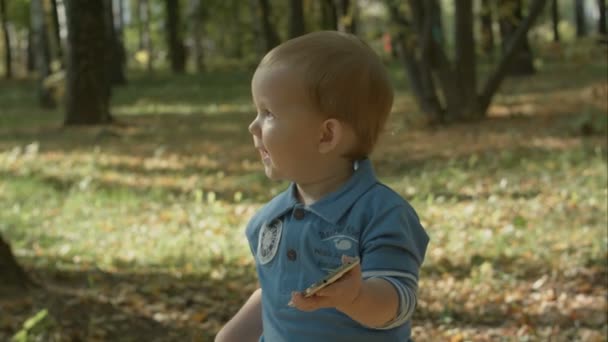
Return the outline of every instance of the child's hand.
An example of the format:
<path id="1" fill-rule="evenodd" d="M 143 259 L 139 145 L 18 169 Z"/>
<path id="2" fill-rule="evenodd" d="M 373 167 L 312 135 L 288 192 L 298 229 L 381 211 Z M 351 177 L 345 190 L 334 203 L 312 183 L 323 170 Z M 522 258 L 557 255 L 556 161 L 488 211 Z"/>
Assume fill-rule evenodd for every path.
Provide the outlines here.
<path id="1" fill-rule="evenodd" d="M 361 265 L 356 265 L 355 267 L 335 282 L 321 290 L 315 294 L 307 298 L 301 292 L 292 292 L 291 300 L 289 305 L 303 311 L 313 311 L 322 308 L 336 308 L 340 310 L 349 306 L 356 300 L 360 293 L 362 285 Z M 342 263 L 345 263 L 354 258 L 342 255 Z"/>

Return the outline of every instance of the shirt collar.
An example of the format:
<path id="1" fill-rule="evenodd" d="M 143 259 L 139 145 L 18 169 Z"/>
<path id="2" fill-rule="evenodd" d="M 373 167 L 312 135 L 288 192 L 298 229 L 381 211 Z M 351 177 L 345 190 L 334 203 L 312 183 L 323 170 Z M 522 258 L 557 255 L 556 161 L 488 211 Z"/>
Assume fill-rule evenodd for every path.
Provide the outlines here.
<path id="1" fill-rule="evenodd" d="M 353 166 L 354 171 L 351 177 L 341 188 L 334 192 L 328 195 L 306 208 L 332 224 L 336 224 L 339 220 L 360 196 L 376 183 L 377 181 L 370 159 L 364 159 L 355 162 Z M 275 197 L 268 205 L 266 209 L 269 221 L 271 221 L 281 216 L 290 210 L 299 203 L 296 196 L 296 186 L 293 182 L 287 190 Z"/>
<path id="2" fill-rule="evenodd" d="M 377 182 L 377 180 L 370 159 L 364 159 L 355 162 L 353 166 L 355 169 L 350 179 L 339 189 L 311 205 L 309 209 L 316 214 L 332 224 L 336 224 L 340 219 L 365 192 Z"/>

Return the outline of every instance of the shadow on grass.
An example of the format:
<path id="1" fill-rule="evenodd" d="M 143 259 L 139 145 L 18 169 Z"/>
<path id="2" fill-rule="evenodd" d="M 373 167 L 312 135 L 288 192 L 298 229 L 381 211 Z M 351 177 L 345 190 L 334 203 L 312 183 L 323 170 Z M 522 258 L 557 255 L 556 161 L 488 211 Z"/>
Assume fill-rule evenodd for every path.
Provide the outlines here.
<path id="1" fill-rule="evenodd" d="M 21 260 L 28 272 L 43 287 L 32 291 L 24 298 L 0 298 L 0 340 L 6 340 L 18 331 L 26 320 L 40 310 L 47 309 L 49 314 L 41 335 L 52 341 L 212 341 L 217 329 L 233 315 L 255 288 L 256 280 L 254 268 L 225 261 L 225 267 L 234 270 L 220 277 L 209 273 L 185 274 L 175 271 L 133 269 L 110 272 L 95 268 L 70 270 L 53 267 L 29 266 L 35 260 Z M 65 259 L 45 260 L 50 265 L 59 262 L 70 262 Z"/>

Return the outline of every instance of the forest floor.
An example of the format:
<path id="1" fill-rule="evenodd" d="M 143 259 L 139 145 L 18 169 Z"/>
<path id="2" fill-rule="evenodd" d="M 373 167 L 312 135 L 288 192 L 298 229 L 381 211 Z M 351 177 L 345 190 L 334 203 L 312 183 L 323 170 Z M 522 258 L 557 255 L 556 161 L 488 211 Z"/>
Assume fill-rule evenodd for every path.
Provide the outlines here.
<path id="1" fill-rule="evenodd" d="M 40 286 L 23 295 L 0 298 L 0 340 L 41 341 L 210 341 L 221 325 L 229 319 L 257 286 L 255 271 L 243 233 L 245 223 L 260 206 L 286 186 L 266 180 L 246 127 L 255 114 L 250 102 L 248 72 L 215 73 L 205 76 L 172 76 L 160 72 L 153 75 L 131 74 L 129 87 L 115 89 L 111 110 L 124 126 L 62 128 L 62 110 L 42 111 L 36 107 L 34 84 L 30 81 L 0 81 L 0 233 L 9 240 L 19 261 Z M 607 172 L 608 81 L 606 60 L 592 58 L 570 63 L 547 63 L 535 76 L 509 79 L 503 86 L 486 120 L 433 128 L 422 127 L 399 68 L 393 71 L 398 90 L 393 116 L 373 158 L 378 177 L 409 200 L 416 209 L 432 240 L 421 272 L 418 309 L 412 321 L 415 341 L 604 341 L 608 333 Z"/>

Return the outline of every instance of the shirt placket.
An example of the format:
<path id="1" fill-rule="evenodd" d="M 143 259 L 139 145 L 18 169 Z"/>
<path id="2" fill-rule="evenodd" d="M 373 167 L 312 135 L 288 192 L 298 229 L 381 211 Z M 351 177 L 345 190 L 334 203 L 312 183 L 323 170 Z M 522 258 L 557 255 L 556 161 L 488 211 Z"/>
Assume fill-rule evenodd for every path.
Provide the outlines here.
<path id="1" fill-rule="evenodd" d="M 296 289 L 302 268 L 301 260 L 304 255 L 304 251 L 300 250 L 300 242 L 306 219 L 309 214 L 302 206 L 298 204 L 293 209 L 286 225 L 285 247 L 282 252 L 285 254 L 281 256 L 285 260 L 284 264 L 284 269 L 281 273 L 281 292 L 285 294 L 289 294 Z"/>

